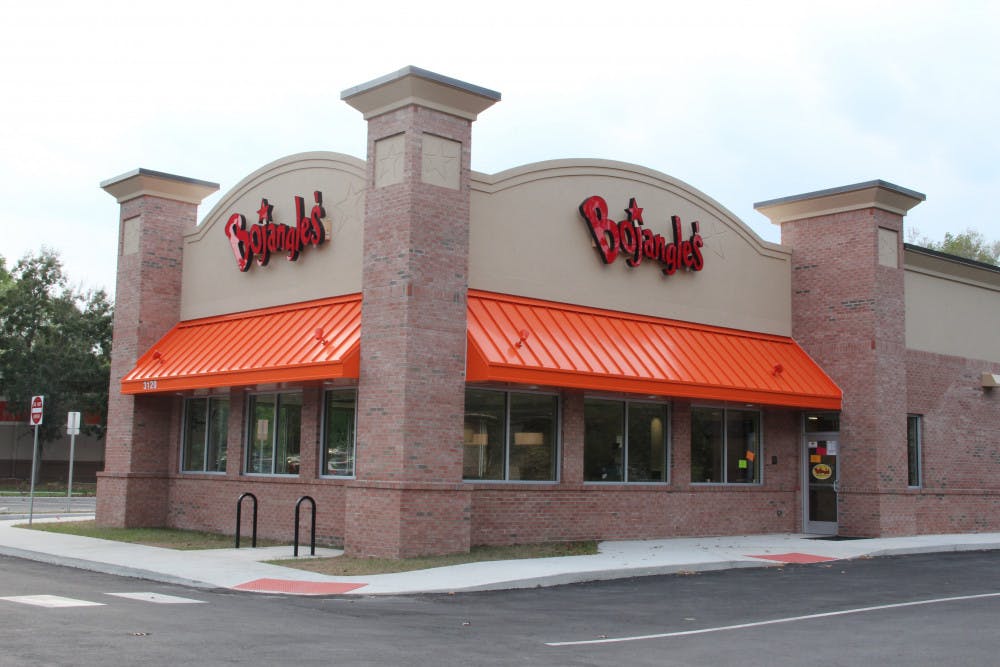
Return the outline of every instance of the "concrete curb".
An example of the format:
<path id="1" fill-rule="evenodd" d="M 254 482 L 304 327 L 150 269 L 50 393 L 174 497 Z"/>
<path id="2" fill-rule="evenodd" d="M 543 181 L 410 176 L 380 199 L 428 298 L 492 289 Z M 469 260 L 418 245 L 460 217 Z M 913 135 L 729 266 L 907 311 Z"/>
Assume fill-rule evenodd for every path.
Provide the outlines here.
<path id="1" fill-rule="evenodd" d="M 92 561 L 5 546 L 0 546 L 0 555 L 8 556 L 65 567 L 108 574 L 205 589 L 219 589 L 220 587 L 210 583 L 178 577 L 160 572 L 105 563 L 97 561 Z"/>
<path id="2" fill-rule="evenodd" d="M 892 547 L 873 551 L 864 555 L 870 557 L 880 557 L 923 554 L 932 553 L 945 553 L 975 551 L 987 551 L 1000 550 L 1000 542 L 989 542 L 987 543 L 968 543 L 944 545 L 924 545 L 908 547 Z"/>
<path id="3" fill-rule="evenodd" d="M 573 572 L 494 582 L 486 584 L 461 587 L 428 589 L 421 592 L 430 594 L 539 588 L 589 582 L 618 580 L 649 576 L 706 572 L 733 569 L 779 567 L 785 564 L 778 562 L 734 560 L 732 561 L 700 562 L 630 568 Z M 389 595 L 392 593 L 368 593 L 368 595 Z M 364 594 L 362 589 L 357 593 Z"/>
<path id="4" fill-rule="evenodd" d="M 287 583 L 363 584 L 359 589 L 328 594 L 349 597 L 435 594 L 526 589 L 662 575 L 679 575 L 747 568 L 778 568 L 799 562 L 798 556 L 826 558 L 838 561 L 921 554 L 1000 550 L 1000 533 L 921 536 L 824 543 L 806 535 L 790 534 L 602 542 L 596 555 L 557 558 L 466 563 L 418 571 L 365 576 L 338 577 L 271 564 L 266 561 L 282 557 L 266 553 L 254 558 L 234 550 L 176 552 L 148 546 L 110 542 L 82 536 L 60 536 L 19 530 L 0 537 L 0 554 L 60 566 L 198 589 L 274 594 L 274 590 L 244 591 L 234 587 L 271 579 Z M 4 534 L 17 528 L 13 522 L 0 522 Z M 277 594 L 296 595 L 300 593 L 281 590 Z M 140 563 L 148 567 L 134 567 L 130 563 Z"/>

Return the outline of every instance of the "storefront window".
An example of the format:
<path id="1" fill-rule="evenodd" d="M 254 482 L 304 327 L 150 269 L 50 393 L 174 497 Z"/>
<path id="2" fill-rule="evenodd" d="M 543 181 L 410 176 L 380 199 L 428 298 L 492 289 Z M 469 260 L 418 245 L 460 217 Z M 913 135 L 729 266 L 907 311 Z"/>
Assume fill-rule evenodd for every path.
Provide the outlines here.
<path id="1" fill-rule="evenodd" d="M 556 396 L 536 394 L 518 394 L 512 393 L 508 395 L 510 416 L 509 420 L 510 438 L 508 479 L 542 481 L 555 479 L 556 463 L 556 432 L 558 401 Z"/>
<path id="2" fill-rule="evenodd" d="M 354 476 L 356 420 L 356 390 L 330 391 L 325 394 L 324 420 L 324 441 L 322 470 L 324 475 L 341 476 Z"/>
<path id="3" fill-rule="evenodd" d="M 463 448 L 463 475 L 465 479 L 500 480 L 505 478 L 506 427 L 506 393 L 494 391 L 466 390 L 466 397 Z"/>
<path id="4" fill-rule="evenodd" d="M 921 457 L 922 435 L 922 417 L 919 415 L 908 415 L 907 420 L 908 487 L 918 487 L 922 485 Z"/>
<path id="5" fill-rule="evenodd" d="M 600 399 L 586 399 L 584 405 L 585 432 L 584 437 L 584 472 L 586 481 L 665 482 L 667 478 L 667 433 L 668 415 L 667 406 L 663 404 L 619 401 Z"/>
<path id="6" fill-rule="evenodd" d="M 249 443 L 246 472 L 250 473 L 269 474 L 298 474 L 302 399 L 301 393 L 255 395 L 250 397 L 248 435 Z"/>
<path id="7" fill-rule="evenodd" d="M 756 411 L 719 408 L 697 408 L 692 408 L 691 463 L 692 483 L 758 483 L 760 479 L 760 413 Z"/>
<path id="8" fill-rule="evenodd" d="M 558 397 L 551 395 L 469 389 L 466 393 L 465 421 L 463 444 L 463 475 L 466 480 L 503 480 L 552 481 L 556 479 Z"/>
<path id="9" fill-rule="evenodd" d="M 229 398 L 212 397 L 210 398 L 191 398 L 184 401 L 184 422 L 181 469 L 186 472 L 225 472 L 227 445 L 229 410 Z"/>

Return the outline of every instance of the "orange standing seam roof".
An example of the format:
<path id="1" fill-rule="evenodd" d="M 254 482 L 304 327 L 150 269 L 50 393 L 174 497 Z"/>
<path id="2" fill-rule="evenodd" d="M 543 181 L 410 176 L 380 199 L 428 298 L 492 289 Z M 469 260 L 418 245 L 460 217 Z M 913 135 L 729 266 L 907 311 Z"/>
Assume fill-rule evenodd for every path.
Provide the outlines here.
<path id="1" fill-rule="evenodd" d="M 203 388 L 358 377 L 361 309 L 361 295 L 351 295 L 240 313 L 180 322 L 138 360 L 135 367 L 121 382 L 122 393 L 131 394 L 187 390 Z"/>
<path id="2" fill-rule="evenodd" d="M 494 381 L 710 400 L 733 401 L 804 408 L 840 410 L 842 391 L 792 338 L 742 331 L 470 290 L 468 301 L 468 334 L 467 381 Z"/>
<path id="3" fill-rule="evenodd" d="M 791 338 L 708 326 L 471 290 L 468 297 L 468 382 L 494 381 L 709 400 L 720 400 L 819 409 L 840 410 L 842 391 Z M 122 381 L 122 392 L 128 394 L 179 391 L 205 388 L 359 377 L 361 295 L 352 295 L 260 310 L 181 322 L 148 351 Z"/>

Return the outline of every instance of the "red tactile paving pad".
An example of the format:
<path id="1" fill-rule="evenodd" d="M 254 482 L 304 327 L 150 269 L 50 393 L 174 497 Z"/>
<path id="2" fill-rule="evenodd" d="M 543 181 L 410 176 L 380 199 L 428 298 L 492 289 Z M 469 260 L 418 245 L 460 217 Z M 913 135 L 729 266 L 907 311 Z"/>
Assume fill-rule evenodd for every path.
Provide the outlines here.
<path id="1" fill-rule="evenodd" d="M 746 556 L 760 559 L 771 560 L 786 563 L 793 563 L 804 564 L 826 562 L 837 560 L 836 558 L 793 552 L 789 553 L 781 554 L 751 555 Z"/>
<path id="2" fill-rule="evenodd" d="M 233 589 L 258 592 L 287 593 L 301 595 L 323 595 L 347 593 L 367 585 L 362 583 L 317 582 L 308 581 L 262 578 L 240 584 L 232 587 Z"/>

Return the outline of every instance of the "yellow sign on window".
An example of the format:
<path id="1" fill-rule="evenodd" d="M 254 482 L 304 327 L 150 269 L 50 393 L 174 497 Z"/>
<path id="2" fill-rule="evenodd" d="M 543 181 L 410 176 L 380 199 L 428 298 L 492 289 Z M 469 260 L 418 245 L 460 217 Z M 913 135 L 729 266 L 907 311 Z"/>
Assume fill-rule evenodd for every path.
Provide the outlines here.
<path id="1" fill-rule="evenodd" d="M 813 466 L 812 471 L 813 477 L 818 480 L 825 480 L 830 478 L 833 473 L 832 467 L 828 465 L 820 463 Z"/>

